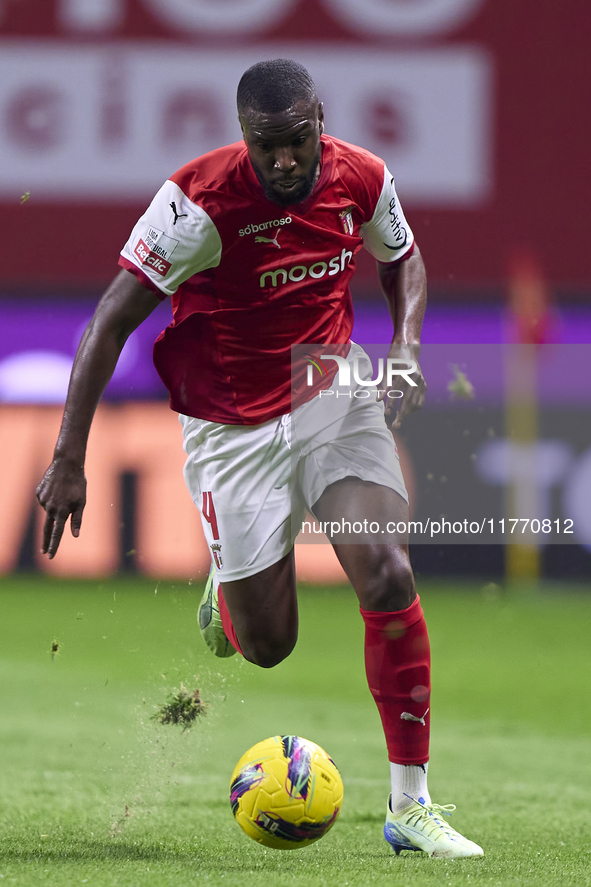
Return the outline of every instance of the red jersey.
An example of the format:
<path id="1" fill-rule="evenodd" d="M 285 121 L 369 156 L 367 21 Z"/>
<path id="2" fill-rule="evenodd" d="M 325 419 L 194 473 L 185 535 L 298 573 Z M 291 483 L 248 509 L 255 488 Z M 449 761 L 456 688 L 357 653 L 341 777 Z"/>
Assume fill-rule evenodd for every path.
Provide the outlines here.
<path id="1" fill-rule="evenodd" d="M 121 254 L 120 263 L 163 298 L 172 297 L 173 321 L 155 341 L 153 362 L 170 393 L 171 409 L 191 416 L 228 424 L 255 425 L 292 410 L 291 346 L 301 344 L 348 345 L 354 316 L 349 287 L 357 253 L 364 245 L 378 261 L 391 263 L 411 254 L 414 239 L 397 198 L 393 179 L 382 161 L 365 150 L 323 135 L 321 173 L 311 195 L 302 203 L 283 208 L 267 199 L 252 167 L 244 142 L 220 148 L 188 163 L 165 183 L 137 224 Z M 309 400 L 319 389 L 296 384 Z M 331 383 L 332 376 L 319 381 L 319 388 Z"/>

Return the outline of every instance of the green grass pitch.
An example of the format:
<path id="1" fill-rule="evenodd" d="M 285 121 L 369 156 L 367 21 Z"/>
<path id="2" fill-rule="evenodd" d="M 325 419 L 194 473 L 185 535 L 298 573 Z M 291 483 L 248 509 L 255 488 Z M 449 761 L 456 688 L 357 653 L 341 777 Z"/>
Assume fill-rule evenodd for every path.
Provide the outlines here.
<path id="1" fill-rule="evenodd" d="M 32 576 L 1 580 L 0 603 L 0 884 L 136 887 L 192 884 L 259 887 L 478 885 L 591 885 L 589 636 L 591 589 L 557 587 L 534 593 L 509 595 L 474 584 L 427 583 L 421 589 L 433 647 L 433 729 L 430 788 L 436 802 L 458 805 L 451 824 L 485 847 L 484 859 L 445 861 L 409 853 L 396 858 L 381 836 L 390 775 L 379 720 L 364 679 L 362 624 L 352 592 L 346 589 L 302 588 L 300 641 L 290 659 L 271 671 L 259 670 L 236 657 L 217 661 L 202 644 L 194 618 L 202 586 L 151 582 L 144 579 L 102 582 L 58 582 Z M 307 849 L 283 852 L 264 849 L 244 836 L 233 821 L 228 798 L 228 779 L 239 756 L 254 743 L 276 733 L 297 733 L 318 742 L 333 756 L 343 775 L 346 796 L 340 820 L 325 838 Z M 190 729 L 158 725 L 151 716 L 179 684 L 200 689 L 210 711 Z"/>

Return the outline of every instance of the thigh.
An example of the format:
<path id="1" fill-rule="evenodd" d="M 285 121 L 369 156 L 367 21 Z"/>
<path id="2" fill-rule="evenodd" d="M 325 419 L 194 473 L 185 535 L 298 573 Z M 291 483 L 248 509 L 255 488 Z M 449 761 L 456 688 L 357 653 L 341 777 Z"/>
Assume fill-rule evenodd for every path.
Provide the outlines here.
<path id="1" fill-rule="evenodd" d="M 391 612 L 409 607 L 416 595 L 406 536 L 406 529 L 409 517 L 408 504 L 399 494 L 390 488 L 353 477 L 349 477 L 330 485 L 315 504 L 313 511 L 331 541 L 338 559 L 352 584 L 363 609 Z"/>
<path id="2" fill-rule="evenodd" d="M 303 517 L 303 502 L 298 506 L 294 501 L 289 444 L 285 434 L 285 423 L 280 419 L 257 426 L 230 426 L 181 416 L 187 455 L 184 474 L 191 496 L 201 513 L 204 533 L 222 584 L 257 576 L 283 559 L 292 549 L 295 535 Z"/>
<path id="3" fill-rule="evenodd" d="M 293 418 L 294 436 L 297 442 L 297 482 L 301 489 L 303 498 L 309 506 L 318 501 L 328 487 L 347 478 L 356 478 L 393 490 L 401 499 L 409 501 L 402 473 L 395 440 L 385 421 L 384 404 L 376 401 L 377 391 L 354 381 L 348 390 L 341 391 L 336 383 L 329 389 L 294 411 Z M 352 345 L 348 361 L 357 361 L 356 368 L 360 379 L 371 375 L 371 365 L 365 352 L 358 346 Z"/>

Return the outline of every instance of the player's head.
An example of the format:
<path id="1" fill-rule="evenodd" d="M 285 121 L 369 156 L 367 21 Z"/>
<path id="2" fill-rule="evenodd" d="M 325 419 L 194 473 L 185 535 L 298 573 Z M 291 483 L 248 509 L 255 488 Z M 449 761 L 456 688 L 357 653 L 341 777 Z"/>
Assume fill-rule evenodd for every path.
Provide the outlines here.
<path id="1" fill-rule="evenodd" d="M 268 199 L 283 206 L 301 202 L 310 195 L 317 178 L 321 156 L 320 137 L 323 131 L 323 108 L 317 97 L 315 85 L 306 69 L 295 61 L 282 59 L 256 63 L 244 73 L 238 86 L 237 101 L 239 118 L 252 165 Z"/>

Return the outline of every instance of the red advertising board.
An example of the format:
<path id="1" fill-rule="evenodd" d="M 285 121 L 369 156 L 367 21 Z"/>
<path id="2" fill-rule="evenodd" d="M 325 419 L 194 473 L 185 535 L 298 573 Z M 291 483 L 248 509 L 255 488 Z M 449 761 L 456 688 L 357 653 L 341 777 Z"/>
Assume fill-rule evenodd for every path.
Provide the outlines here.
<path id="1" fill-rule="evenodd" d="M 118 253 L 136 219 L 164 179 L 192 156 L 240 138 L 233 99 L 241 71 L 260 58 L 295 56 L 311 70 L 325 105 L 329 133 L 372 149 L 388 162 L 434 283 L 466 293 L 473 284 L 500 284 L 513 251 L 525 248 L 536 253 L 545 274 L 556 286 L 582 288 L 591 281 L 586 246 L 591 187 L 586 170 L 591 128 L 586 108 L 591 13 L 585 0 L 419 0 L 141 0 L 1 0 L 0 7 L 0 219 L 3 241 L 3 290 L 96 287 L 108 281 L 115 271 Z M 371 261 L 360 262 L 359 280 L 373 281 Z"/>

